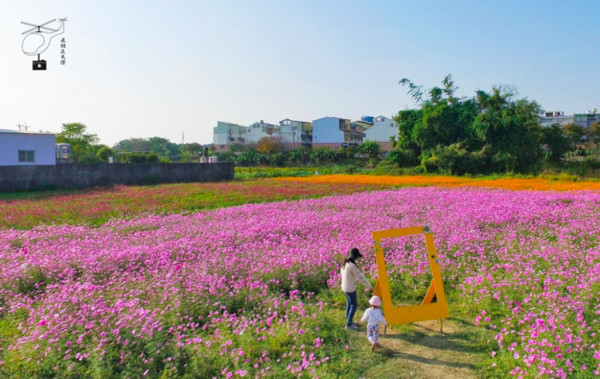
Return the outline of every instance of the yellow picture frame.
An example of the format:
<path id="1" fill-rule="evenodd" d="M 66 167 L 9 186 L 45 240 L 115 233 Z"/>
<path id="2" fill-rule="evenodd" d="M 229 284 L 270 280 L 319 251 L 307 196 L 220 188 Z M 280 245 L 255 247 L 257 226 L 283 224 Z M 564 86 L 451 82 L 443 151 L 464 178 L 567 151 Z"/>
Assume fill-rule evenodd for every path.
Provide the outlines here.
<path id="1" fill-rule="evenodd" d="M 444 289 L 437 253 L 434 242 L 432 230 L 428 225 L 378 231 L 372 232 L 375 251 L 376 262 L 378 271 L 378 280 L 373 293 L 381 298 L 386 320 L 391 325 L 396 325 L 421 321 L 442 319 L 450 317 Z M 383 248 L 381 244 L 382 239 L 413 235 L 424 234 L 428 259 L 432 274 L 432 280 L 422 304 L 397 307 L 393 307 L 391 296 Z M 431 303 L 435 295 L 437 298 L 437 303 Z"/>

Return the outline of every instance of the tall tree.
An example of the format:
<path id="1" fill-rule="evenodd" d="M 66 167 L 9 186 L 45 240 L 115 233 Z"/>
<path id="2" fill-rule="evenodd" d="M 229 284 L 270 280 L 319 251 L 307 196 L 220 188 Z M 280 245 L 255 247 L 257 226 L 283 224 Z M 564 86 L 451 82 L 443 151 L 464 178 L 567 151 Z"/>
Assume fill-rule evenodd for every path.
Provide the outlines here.
<path id="1" fill-rule="evenodd" d="M 564 126 L 564 131 L 571 144 L 571 149 L 585 142 L 586 131 L 584 127 L 575 123 L 571 123 Z"/>
<path id="2" fill-rule="evenodd" d="M 56 135 L 56 143 L 67 143 L 71 145 L 71 156 L 74 162 L 79 163 L 95 161 L 96 160 L 95 153 L 93 146 L 99 142 L 99 140 L 96 134 L 88 134 L 86 125 L 79 123 L 67 123 L 62 125 L 62 131 Z"/>
<path id="3" fill-rule="evenodd" d="M 560 124 L 556 123 L 550 126 L 543 129 L 543 143 L 545 144 L 548 151 L 547 159 L 553 162 L 558 163 L 563 155 L 570 150 L 571 145 L 568 137 L 565 135 L 563 127 Z"/>
<path id="4" fill-rule="evenodd" d="M 130 138 L 128 139 L 122 140 L 113 146 L 113 150 L 123 152 L 150 152 L 150 145 L 148 139 L 138 138 Z"/>
<path id="5" fill-rule="evenodd" d="M 537 163 L 541 157 L 542 130 L 538 120 L 540 108 L 536 102 L 523 99 L 514 100 L 516 94 L 501 87 L 492 87 L 492 94 L 484 91 L 477 91 L 476 99 L 480 112 L 474 121 L 472 126 L 475 133 L 484 145 L 490 159 L 491 169 L 495 171 L 524 171 Z"/>

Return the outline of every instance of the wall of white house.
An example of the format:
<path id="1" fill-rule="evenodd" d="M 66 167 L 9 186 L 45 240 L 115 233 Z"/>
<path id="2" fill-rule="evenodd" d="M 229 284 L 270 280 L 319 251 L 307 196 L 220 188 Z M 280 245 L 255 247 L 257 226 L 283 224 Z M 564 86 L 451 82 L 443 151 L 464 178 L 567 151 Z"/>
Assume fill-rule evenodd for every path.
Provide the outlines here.
<path id="1" fill-rule="evenodd" d="M 270 135 L 266 132 L 262 126 L 258 125 L 252 125 L 248 127 L 245 139 L 246 139 L 247 142 L 252 142 L 256 143 L 261 139 L 265 137 L 269 137 Z"/>
<path id="2" fill-rule="evenodd" d="M 365 131 L 365 137 L 362 139 L 365 141 L 367 140 L 381 142 L 389 142 L 389 138 L 393 136 L 398 136 L 398 125 L 392 120 L 386 117 L 381 116 L 374 119 L 373 124 L 370 128 Z"/>
<path id="3" fill-rule="evenodd" d="M 344 132 L 340 128 L 340 119 L 333 117 L 326 117 L 313 121 L 313 144 L 334 143 L 344 143 Z"/>
<path id="4" fill-rule="evenodd" d="M 44 134 L 12 132 L 0 132 L 0 166 L 6 166 L 29 165 L 56 165 L 56 160 L 55 135 L 51 134 Z M 24 151 L 33 151 L 33 162 L 19 162 L 19 150 Z"/>

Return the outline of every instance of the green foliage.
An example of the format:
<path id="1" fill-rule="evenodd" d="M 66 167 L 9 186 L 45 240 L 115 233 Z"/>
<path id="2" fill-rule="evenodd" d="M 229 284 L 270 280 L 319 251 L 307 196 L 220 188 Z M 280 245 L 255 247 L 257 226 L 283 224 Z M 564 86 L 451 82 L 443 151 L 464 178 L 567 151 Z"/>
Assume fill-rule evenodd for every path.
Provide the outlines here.
<path id="1" fill-rule="evenodd" d="M 358 146 L 358 151 L 366 155 L 370 158 L 376 158 L 379 156 L 380 152 L 380 146 L 376 141 L 372 141 L 368 140 Z"/>
<path id="2" fill-rule="evenodd" d="M 584 127 L 578 124 L 574 123 L 570 123 L 563 127 L 564 133 L 572 147 L 582 144 L 585 142 L 586 131 Z"/>
<path id="3" fill-rule="evenodd" d="M 101 162 L 108 162 L 108 158 L 112 156 L 114 156 L 114 152 L 108 146 L 102 145 L 97 149 L 96 154 L 96 158 Z"/>
<path id="4" fill-rule="evenodd" d="M 159 160 L 158 156 L 154 153 L 124 153 L 122 152 L 118 154 L 119 163 L 157 163 Z"/>
<path id="5" fill-rule="evenodd" d="M 564 132 L 564 130 L 560 124 L 555 124 L 543 129 L 543 142 L 546 147 L 546 156 L 548 160 L 558 163 L 563 155 L 569 151 L 571 147 L 569 139 Z"/>
<path id="6" fill-rule="evenodd" d="M 54 282 L 54 279 L 50 277 L 43 272 L 39 266 L 35 266 L 30 268 L 26 268 L 23 276 L 19 278 L 15 284 L 15 292 L 26 295 L 32 297 L 44 292 L 46 286 Z"/>
<path id="7" fill-rule="evenodd" d="M 321 164 L 330 164 L 334 162 L 336 158 L 336 151 L 332 150 L 327 147 L 315 147 L 311 152 L 311 160 L 318 165 Z"/>
<path id="8" fill-rule="evenodd" d="M 192 156 L 197 155 L 198 151 L 202 150 L 202 146 L 196 143 L 184 145 L 173 143 L 167 139 L 160 137 L 152 137 L 148 139 L 136 138 L 132 138 L 120 141 L 113 146 L 113 150 L 119 153 L 119 156 L 124 153 L 147 154 L 151 153 L 157 156 L 156 162 L 160 161 L 166 163 L 183 160 L 188 161 Z M 190 153 L 183 157 L 183 152 Z M 139 157 L 134 159 L 144 159 Z"/>
<path id="9" fill-rule="evenodd" d="M 448 146 L 439 146 L 432 150 L 428 153 L 423 155 L 422 164 L 428 172 L 438 172 L 447 175 L 464 175 L 468 173 L 474 173 L 476 174 L 484 172 L 486 160 L 481 151 L 479 152 L 470 152 L 459 144 L 453 144 Z"/>
<path id="10" fill-rule="evenodd" d="M 56 143 L 67 143 L 71 145 L 71 159 L 77 163 L 86 163 L 95 161 L 95 157 L 93 145 L 97 143 L 99 140 L 96 134 L 87 134 L 87 126 L 81 123 L 70 123 L 62 125 L 62 131 L 56 135 Z"/>
<path id="11" fill-rule="evenodd" d="M 589 140 L 597 145 L 600 144 L 600 121 L 597 121 L 591 125 L 589 129 Z"/>
<path id="12" fill-rule="evenodd" d="M 395 150 L 388 155 L 388 159 L 404 166 L 420 161 L 424 171 L 448 174 L 473 174 L 493 172 L 526 172 L 537 168 L 542 157 L 542 130 L 537 119 L 540 109 L 537 103 L 523 99 L 515 99 L 515 93 L 504 87 L 493 87 L 491 92 L 477 91 L 476 96 L 469 99 L 460 99 L 454 96 L 456 88 L 450 74 L 443 79 L 443 88 L 435 87 L 428 91 L 428 99 L 422 99 L 422 88 L 404 78 L 400 83 L 409 87 L 408 93 L 419 102 L 420 109 L 399 111 L 394 120 L 399 124 L 398 140 Z"/>
<path id="13" fill-rule="evenodd" d="M 413 167 L 419 164 L 418 154 L 415 150 L 407 149 L 398 150 L 393 150 L 388 153 L 387 160 L 391 162 L 397 163 L 399 167 Z"/>

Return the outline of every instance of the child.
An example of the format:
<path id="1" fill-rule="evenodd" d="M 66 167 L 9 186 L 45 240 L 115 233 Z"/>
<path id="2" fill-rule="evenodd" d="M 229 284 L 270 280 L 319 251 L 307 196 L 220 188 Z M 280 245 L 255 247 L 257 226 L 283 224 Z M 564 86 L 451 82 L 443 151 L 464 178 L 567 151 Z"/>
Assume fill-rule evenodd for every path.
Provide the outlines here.
<path id="1" fill-rule="evenodd" d="M 367 336 L 370 343 L 371 341 L 371 350 L 374 351 L 377 346 L 381 346 L 378 344 L 379 330 L 379 325 L 381 324 L 385 325 L 384 332 L 384 336 L 387 331 L 387 323 L 382 312 L 380 308 L 381 304 L 381 299 L 377 296 L 372 296 L 369 301 L 369 303 L 372 306 L 365 311 L 360 321 L 367 321 Z"/>

